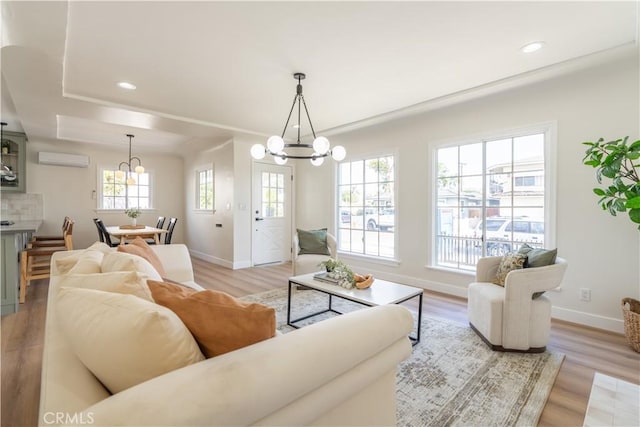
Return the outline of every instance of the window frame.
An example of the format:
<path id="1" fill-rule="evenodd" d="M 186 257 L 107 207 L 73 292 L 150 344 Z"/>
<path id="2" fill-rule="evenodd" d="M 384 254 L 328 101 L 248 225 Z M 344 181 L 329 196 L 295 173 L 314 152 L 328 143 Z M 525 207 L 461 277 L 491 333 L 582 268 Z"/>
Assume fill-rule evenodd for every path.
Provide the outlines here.
<path id="1" fill-rule="evenodd" d="M 399 265 L 399 208 L 398 204 L 399 178 L 399 156 L 397 148 L 396 150 L 386 150 L 383 152 L 369 153 L 346 159 L 340 162 L 335 162 L 334 173 L 334 194 L 335 200 L 334 221 L 336 233 L 337 247 L 337 251 L 343 259 L 347 259 L 351 258 L 356 259 L 370 260 L 379 264 L 395 266 Z M 388 157 L 393 158 L 393 174 L 392 178 L 393 186 L 393 199 L 392 206 L 394 210 L 394 224 L 392 233 L 393 235 L 393 257 L 389 257 L 348 251 L 340 249 L 340 229 L 341 221 L 340 190 L 340 165 L 347 163 L 351 163 L 361 161 L 365 162 L 375 159 L 383 158 Z M 363 232 L 367 231 L 363 222 Z M 380 229 L 376 231 L 380 234 Z"/>
<path id="2" fill-rule="evenodd" d="M 485 132 L 474 135 L 437 141 L 430 145 L 427 156 L 432 171 L 428 176 L 427 194 L 430 236 L 427 236 L 427 257 L 426 268 L 458 273 L 465 275 L 475 275 L 475 269 L 464 269 L 437 264 L 437 223 L 438 217 L 437 213 L 438 207 L 437 192 L 438 178 L 437 151 L 440 149 L 496 140 L 522 137 L 534 134 L 544 134 L 544 242 L 545 248 L 556 248 L 557 164 L 557 121 L 548 121 L 514 128 Z M 483 187 L 483 194 L 487 188 Z"/>
<path id="3" fill-rule="evenodd" d="M 129 207 L 128 202 L 128 196 L 125 196 L 126 203 L 126 208 L 109 208 L 104 206 L 104 184 L 103 179 L 104 175 L 104 171 L 111 171 L 115 173 L 118 169 L 117 167 L 110 165 L 97 165 L 97 190 L 95 191 L 96 199 L 96 212 L 112 212 L 123 211 Z M 149 200 L 148 208 L 140 209 L 142 211 L 154 211 L 155 207 L 154 203 L 155 197 L 155 186 L 154 171 L 146 168 L 145 169 L 144 173 L 148 175 L 149 179 L 149 191 L 148 202 Z M 126 183 L 125 188 L 129 186 Z M 140 199 L 139 195 L 137 199 Z"/>
<path id="4" fill-rule="evenodd" d="M 195 186 L 194 211 L 201 213 L 213 213 L 216 211 L 215 206 L 216 197 L 215 186 L 215 164 L 209 164 L 207 165 L 203 165 L 195 168 Z M 211 208 L 204 207 L 204 208 L 200 206 L 200 179 L 201 173 L 211 171 L 211 183 L 212 193 Z"/>

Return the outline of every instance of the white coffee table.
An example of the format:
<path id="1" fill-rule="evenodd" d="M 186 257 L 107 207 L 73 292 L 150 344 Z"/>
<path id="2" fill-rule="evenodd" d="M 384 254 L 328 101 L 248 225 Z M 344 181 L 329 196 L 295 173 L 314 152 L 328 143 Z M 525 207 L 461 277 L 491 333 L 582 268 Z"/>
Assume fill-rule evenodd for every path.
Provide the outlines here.
<path id="1" fill-rule="evenodd" d="M 420 341 L 423 289 L 383 280 L 375 279 L 371 287 L 362 290 L 358 289 L 346 289 L 340 286 L 313 279 L 314 273 L 289 277 L 287 312 L 287 324 L 292 327 L 299 328 L 296 324 L 301 321 L 324 313 L 331 312 L 343 315 L 332 306 L 333 296 L 371 307 L 389 304 L 401 304 L 413 298 L 418 297 L 418 318 L 415 337 L 409 336 L 414 346 Z M 298 286 L 303 286 L 329 295 L 329 301 L 328 308 L 291 320 L 292 289 Z"/>

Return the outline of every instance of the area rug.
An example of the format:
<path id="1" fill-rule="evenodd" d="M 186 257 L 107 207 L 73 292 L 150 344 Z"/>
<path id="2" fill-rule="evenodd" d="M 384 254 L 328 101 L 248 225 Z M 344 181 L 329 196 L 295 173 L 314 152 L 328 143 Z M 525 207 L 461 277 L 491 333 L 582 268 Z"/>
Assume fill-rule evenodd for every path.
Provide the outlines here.
<path id="1" fill-rule="evenodd" d="M 540 354 L 523 354 L 492 352 L 468 326 L 428 315 L 423 312 L 420 344 L 414 347 L 410 357 L 400 364 L 397 379 L 397 425 L 403 427 L 432 426 L 536 426 L 564 357 L 562 353 L 548 351 Z M 286 325 L 287 295 L 286 287 L 244 297 L 245 301 L 257 302 L 276 308 L 277 329 L 286 334 L 294 329 Z M 327 296 L 311 290 L 294 290 L 292 318 L 308 314 L 327 306 Z M 340 311 L 346 312 L 364 308 L 359 305 L 334 298 L 334 306 Z M 318 322 L 333 314 L 319 315 L 300 324 Z"/>

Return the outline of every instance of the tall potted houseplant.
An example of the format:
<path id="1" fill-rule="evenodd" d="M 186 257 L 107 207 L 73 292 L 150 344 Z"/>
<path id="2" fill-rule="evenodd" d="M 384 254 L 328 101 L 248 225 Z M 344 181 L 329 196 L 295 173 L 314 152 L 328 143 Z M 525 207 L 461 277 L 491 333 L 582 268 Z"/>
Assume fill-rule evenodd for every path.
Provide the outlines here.
<path id="1" fill-rule="evenodd" d="M 584 142 L 587 148 L 583 163 L 596 169 L 596 179 L 601 186 L 593 189 L 594 193 L 600 197 L 598 204 L 605 210 L 615 217 L 619 213 L 628 212 L 630 219 L 633 223 L 640 224 L 640 179 L 639 175 L 640 163 L 640 139 L 630 143 L 628 136 L 624 138 L 606 142 L 601 138 L 596 142 Z"/>
<path id="2" fill-rule="evenodd" d="M 583 142 L 588 147 L 582 163 L 596 168 L 596 179 L 601 186 L 592 190 L 600 198 L 598 202 L 602 208 L 615 217 L 618 213 L 627 212 L 631 221 L 636 224 L 640 224 L 640 139 L 630 143 L 628 136 L 624 138 L 606 142 L 601 138 L 596 142 Z M 630 298 L 622 298 L 622 308 L 625 334 L 629 343 L 636 352 L 640 352 L 640 301 Z"/>

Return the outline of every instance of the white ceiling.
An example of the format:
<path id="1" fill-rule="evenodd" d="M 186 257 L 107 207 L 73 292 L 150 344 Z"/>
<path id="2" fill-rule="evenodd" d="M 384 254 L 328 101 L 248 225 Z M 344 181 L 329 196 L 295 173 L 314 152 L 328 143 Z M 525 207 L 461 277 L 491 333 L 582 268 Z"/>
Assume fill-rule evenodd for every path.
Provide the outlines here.
<path id="1" fill-rule="evenodd" d="M 304 93 L 316 133 L 330 135 L 337 132 L 540 79 L 622 55 L 638 53 L 639 1 L 609 2 L 326 2 L 132 2 L 2 2 L 2 120 L 9 122 L 9 129 L 25 129 L 27 136 L 123 146 L 126 132 L 135 134 L 136 149 L 176 152 L 219 144 L 240 133 L 264 135 L 280 134 L 295 93 L 294 72 L 305 72 Z M 533 40 L 545 40 L 545 47 L 536 53 L 524 54 L 518 48 Z M 117 81 L 128 81 L 137 85 L 135 92 L 117 88 Z M 310 131 L 303 121 L 303 134 Z"/>

